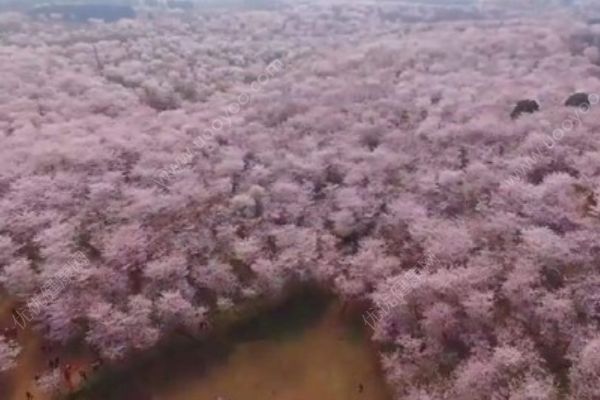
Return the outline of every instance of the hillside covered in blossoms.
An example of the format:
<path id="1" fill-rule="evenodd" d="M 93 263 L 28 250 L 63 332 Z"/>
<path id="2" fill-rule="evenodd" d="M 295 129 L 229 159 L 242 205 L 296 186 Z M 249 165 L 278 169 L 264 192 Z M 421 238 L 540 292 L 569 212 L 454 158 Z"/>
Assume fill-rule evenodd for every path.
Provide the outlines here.
<path id="1" fill-rule="evenodd" d="M 278 301 L 297 282 L 324 287 L 359 310 L 377 346 L 386 378 L 397 400 L 560 400 L 600 400 L 600 27 L 571 10 L 559 8 L 533 14 L 482 8 L 467 11 L 359 3 L 355 5 L 293 4 L 266 10 L 170 12 L 105 23 L 100 21 L 78 24 L 12 13 L 0 15 L 0 288 L 16 304 L 11 316 L 19 327 L 31 327 L 50 343 L 82 341 L 109 364 L 150 349 L 178 330 L 194 336 L 210 330 L 216 314 L 257 300 Z M 0 335 L 0 371 L 16 367 L 23 349 L 9 329 Z M 39 378 L 51 389 L 56 375 Z"/>

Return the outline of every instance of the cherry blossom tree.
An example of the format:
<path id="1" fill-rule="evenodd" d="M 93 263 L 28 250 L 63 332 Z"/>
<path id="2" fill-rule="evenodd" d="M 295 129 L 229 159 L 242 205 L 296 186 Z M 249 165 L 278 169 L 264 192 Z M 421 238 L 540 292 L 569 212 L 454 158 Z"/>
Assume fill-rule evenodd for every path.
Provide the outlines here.
<path id="1" fill-rule="evenodd" d="M 397 398 L 428 400 L 442 398 L 540 400 L 598 398 L 597 332 L 600 321 L 598 220 L 600 207 L 599 93 L 597 26 L 584 23 L 576 14 L 549 13 L 546 17 L 513 18 L 518 8 L 493 7 L 459 12 L 393 3 L 374 6 L 293 5 L 251 16 L 245 11 L 158 16 L 108 24 L 68 25 L 38 21 L 14 14 L 0 14 L 0 198 L 0 286 L 19 305 L 44 304 L 31 317 L 31 326 L 48 340 L 63 343 L 80 338 L 106 359 L 117 360 L 148 349 L 173 332 L 195 333 L 220 311 L 239 307 L 251 299 L 282 299 L 292 284 L 320 284 L 349 302 L 368 305 L 366 321 L 381 349 L 382 364 Z M 0 338 L 0 367 L 13 366 L 18 350 L 14 343 Z M 76 271 L 66 272 L 74 254 L 83 254 L 86 262 Z M 42 378 L 51 387 L 55 375 Z"/>
<path id="2" fill-rule="evenodd" d="M 0 372 L 8 370 L 12 368 L 16 365 L 16 359 L 20 352 L 20 349 L 18 345 L 12 341 L 8 340 L 4 336 L 0 336 Z"/>

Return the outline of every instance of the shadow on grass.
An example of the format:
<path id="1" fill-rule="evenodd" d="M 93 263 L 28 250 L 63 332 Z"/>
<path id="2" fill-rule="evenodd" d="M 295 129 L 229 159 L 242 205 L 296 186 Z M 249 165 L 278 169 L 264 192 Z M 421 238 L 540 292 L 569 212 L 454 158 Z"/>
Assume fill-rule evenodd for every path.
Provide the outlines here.
<path id="1" fill-rule="evenodd" d="M 333 299 L 328 293 L 312 287 L 303 286 L 294 289 L 286 300 L 274 305 L 265 303 L 249 305 L 235 312 L 215 315 L 215 331 L 205 338 L 195 338 L 191 336 L 174 336 L 154 350 L 135 356 L 119 365 L 105 367 L 83 387 L 77 391 L 64 397 L 65 400 L 144 400 L 152 398 L 148 381 L 159 377 L 167 380 L 176 376 L 178 380 L 188 377 L 196 379 L 210 368 L 226 361 L 237 344 L 257 340 L 285 341 L 299 335 L 317 323 Z"/>

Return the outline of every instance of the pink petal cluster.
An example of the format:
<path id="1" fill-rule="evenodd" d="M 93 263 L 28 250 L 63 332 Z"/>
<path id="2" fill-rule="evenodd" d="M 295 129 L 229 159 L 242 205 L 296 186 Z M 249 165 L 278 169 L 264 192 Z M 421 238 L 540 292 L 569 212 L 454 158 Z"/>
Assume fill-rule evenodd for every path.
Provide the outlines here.
<path id="1" fill-rule="evenodd" d="M 19 354 L 21 350 L 17 344 L 12 341 L 7 339 L 3 336 L 0 336 L 0 372 L 5 371 L 15 366 L 16 362 L 16 358 Z"/>

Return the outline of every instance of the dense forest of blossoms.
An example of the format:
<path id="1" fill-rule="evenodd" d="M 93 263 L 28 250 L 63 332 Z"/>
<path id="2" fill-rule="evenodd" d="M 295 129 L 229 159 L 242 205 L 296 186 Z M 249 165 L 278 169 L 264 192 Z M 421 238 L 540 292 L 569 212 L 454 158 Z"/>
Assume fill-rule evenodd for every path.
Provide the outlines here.
<path id="1" fill-rule="evenodd" d="M 388 10 L 364 6 L 298 7 L 272 11 L 159 17 L 84 26 L 32 21 L 11 13 L 0 16 L 0 222 L 0 281 L 4 290 L 27 306 L 44 294 L 44 289 L 79 253 L 86 256 L 56 294 L 39 306 L 31 322 L 49 341 L 84 340 L 105 358 L 115 360 L 152 346 L 175 329 L 194 334 L 210 326 L 211 314 L 253 299 L 275 297 L 293 280 L 326 283 L 346 300 L 370 300 L 377 308 L 373 338 L 382 344 L 382 361 L 399 400 L 600 399 L 600 205 L 600 104 L 600 29 L 563 14 L 540 17 L 407 23 Z M 0 337 L 0 370 L 12 367 L 20 350 L 11 339 Z M 534 98 L 540 110 L 510 118 L 516 102 Z M 567 107 L 565 100 L 576 91 L 590 94 L 587 107 Z"/>

